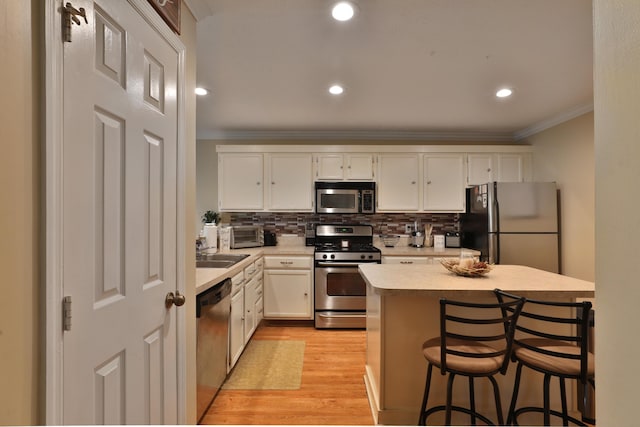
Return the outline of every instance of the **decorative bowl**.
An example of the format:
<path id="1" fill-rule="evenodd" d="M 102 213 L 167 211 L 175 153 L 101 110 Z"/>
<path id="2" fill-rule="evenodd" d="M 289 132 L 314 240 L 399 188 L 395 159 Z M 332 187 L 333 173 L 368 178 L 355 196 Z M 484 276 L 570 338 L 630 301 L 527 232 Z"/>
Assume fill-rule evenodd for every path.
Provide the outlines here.
<path id="1" fill-rule="evenodd" d="M 460 265 L 460 258 L 450 258 L 448 259 L 442 259 L 440 262 L 446 269 L 460 276 L 469 277 L 481 277 L 490 272 L 492 268 L 491 265 L 481 261 L 472 260 L 472 263 L 466 263 L 466 265 Z"/>
<path id="2" fill-rule="evenodd" d="M 396 235 L 380 235 L 382 241 L 386 248 L 387 247 L 394 247 L 398 242 L 400 238 L 400 236 Z"/>

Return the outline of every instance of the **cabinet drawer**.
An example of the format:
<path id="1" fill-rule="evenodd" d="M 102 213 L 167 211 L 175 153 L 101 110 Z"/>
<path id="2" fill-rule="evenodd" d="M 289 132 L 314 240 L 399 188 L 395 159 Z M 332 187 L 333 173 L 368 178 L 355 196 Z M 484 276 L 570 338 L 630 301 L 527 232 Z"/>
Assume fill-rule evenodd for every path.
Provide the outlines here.
<path id="1" fill-rule="evenodd" d="M 295 269 L 310 269 L 312 266 L 312 262 L 311 257 L 299 256 L 272 256 L 274 257 L 269 256 L 264 258 L 264 268 L 267 269 L 275 269 L 273 268 L 282 269 L 292 268 Z"/>
<path id="2" fill-rule="evenodd" d="M 232 277 L 232 288 L 231 292 L 234 296 L 239 290 L 243 288 L 245 281 L 245 279 L 244 272 L 240 272 L 238 273 Z"/>
<path id="3" fill-rule="evenodd" d="M 431 264 L 431 260 L 427 257 L 406 257 L 390 256 L 386 256 L 381 260 L 385 264 L 405 264 L 409 265 L 414 264 Z"/>
<path id="4" fill-rule="evenodd" d="M 249 281 L 255 274 L 257 271 L 255 262 L 250 264 L 244 269 L 244 275 L 245 281 Z"/>

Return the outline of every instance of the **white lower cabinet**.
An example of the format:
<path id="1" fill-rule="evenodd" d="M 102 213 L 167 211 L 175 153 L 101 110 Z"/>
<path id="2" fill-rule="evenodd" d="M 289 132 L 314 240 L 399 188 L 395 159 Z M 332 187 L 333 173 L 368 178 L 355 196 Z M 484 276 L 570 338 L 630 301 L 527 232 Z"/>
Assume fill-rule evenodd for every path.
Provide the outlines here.
<path id="1" fill-rule="evenodd" d="M 312 261 L 310 256 L 265 256 L 264 261 L 264 318 L 271 319 L 300 319 L 309 320 L 313 319 L 312 268 Z"/>
<path id="2" fill-rule="evenodd" d="M 231 310 L 229 329 L 229 370 L 233 367 L 239 358 L 263 317 L 262 301 L 263 297 L 262 259 L 251 264 L 232 278 L 232 287 Z"/>
<path id="3" fill-rule="evenodd" d="M 231 300 L 231 312 L 229 326 L 229 370 L 234 366 L 242 353 L 245 343 L 244 326 L 245 322 L 244 301 L 245 290 L 243 285 L 232 297 Z"/>

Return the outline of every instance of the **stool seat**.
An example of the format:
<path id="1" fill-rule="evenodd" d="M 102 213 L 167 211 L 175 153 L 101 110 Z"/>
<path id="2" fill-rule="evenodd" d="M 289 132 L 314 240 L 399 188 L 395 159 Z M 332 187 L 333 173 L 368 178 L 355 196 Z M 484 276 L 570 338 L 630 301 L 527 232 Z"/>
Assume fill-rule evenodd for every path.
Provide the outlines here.
<path id="1" fill-rule="evenodd" d="M 504 355 L 492 356 L 492 357 L 473 359 L 452 354 L 447 356 L 447 367 L 451 370 L 461 372 L 466 372 L 477 376 L 490 375 L 498 372 L 501 368 L 504 362 Z M 446 346 L 451 350 L 467 353 L 485 354 L 490 353 L 496 353 L 501 350 L 481 342 L 456 339 L 449 339 Z M 431 363 L 437 367 L 441 367 L 441 339 L 438 337 L 427 340 L 422 347 L 424 357 Z"/>
<path id="2" fill-rule="evenodd" d="M 581 366 L 580 359 L 570 359 L 546 354 L 516 345 L 514 347 L 514 357 L 518 360 L 530 367 L 535 367 L 558 375 L 573 376 L 579 376 L 581 371 Z M 581 348 L 575 345 L 563 341 L 539 338 L 530 338 L 528 339 L 523 339 L 519 342 L 533 346 L 539 349 L 558 353 L 569 354 L 579 357 L 581 354 Z M 592 378 L 595 374 L 595 363 L 594 354 L 589 352 L 587 358 L 587 374 Z"/>

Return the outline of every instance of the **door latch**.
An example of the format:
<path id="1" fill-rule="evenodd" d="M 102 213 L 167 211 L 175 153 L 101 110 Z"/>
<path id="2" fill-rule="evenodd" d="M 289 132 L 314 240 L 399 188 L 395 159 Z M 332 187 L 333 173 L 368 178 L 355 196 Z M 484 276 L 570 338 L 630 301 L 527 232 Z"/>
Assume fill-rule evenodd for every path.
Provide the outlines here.
<path id="1" fill-rule="evenodd" d="M 71 306 L 72 301 L 71 296 L 65 296 L 63 299 L 63 331 L 70 331 L 71 329 L 71 321 L 72 317 Z"/>
<path id="2" fill-rule="evenodd" d="M 71 36 L 71 32 L 72 22 L 77 25 L 81 25 L 81 22 L 78 16 L 84 18 L 85 23 L 88 24 L 88 22 L 85 9 L 81 7 L 78 9 L 74 8 L 70 2 L 67 2 L 63 9 L 63 41 L 68 42 L 72 42 Z"/>

